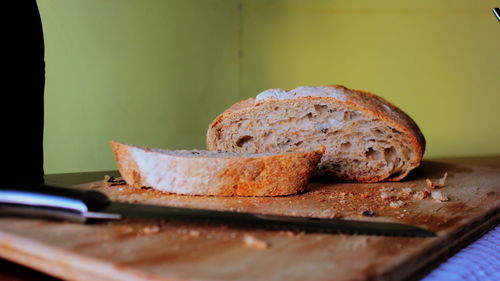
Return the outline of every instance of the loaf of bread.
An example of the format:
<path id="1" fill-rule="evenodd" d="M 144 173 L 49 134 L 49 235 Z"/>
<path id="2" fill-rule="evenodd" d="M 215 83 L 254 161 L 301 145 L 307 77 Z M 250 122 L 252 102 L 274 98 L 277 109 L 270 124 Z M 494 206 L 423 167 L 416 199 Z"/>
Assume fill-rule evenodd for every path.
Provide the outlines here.
<path id="1" fill-rule="evenodd" d="M 111 145 L 117 164 L 120 173 L 127 184 L 133 187 L 150 187 L 161 191 L 180 194 L 199 195 L 242 196 L 276 196 L 294 194 L 303 191 L 319 162 L 325 150 L 324 146 L 305 152 L 251 154 L 247 153 L 220 153 L 211 151 L 189 150 L 179 150 L 175 151 L 159 149 L 152 149 L 123 144 L 111 140 Z"/>
<path id="2" fill-rule="evenodd" d="M 207 150 L 224 152 L 279 153 L 309 149 L 322 145 L 326 145 L 326 151 L 317 170 L 316 175 L 343 182 L 364 182 L 397 181 L 402 179 L 413 169 L 419 166 L 425 147 L 425 139 L 415 122 L 405 113 L 379 96 L 364 91 L 352 90 L 342 86 L 330 86 L 308 87 L 303 86 L 289 91 L 273 89 L 262 92 L 255 98 L 251 98 L 237 103 L 222 113 L 210 124 L 207 134 Z"/>

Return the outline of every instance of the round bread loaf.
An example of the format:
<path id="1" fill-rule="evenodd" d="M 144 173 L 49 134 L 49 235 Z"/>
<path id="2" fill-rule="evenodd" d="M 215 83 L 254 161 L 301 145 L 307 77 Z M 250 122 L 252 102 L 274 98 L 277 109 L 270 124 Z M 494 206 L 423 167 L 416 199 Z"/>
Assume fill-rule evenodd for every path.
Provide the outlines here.
<path id="1" fill-rule="evenodd" d="M 403 179 L 411 170 L 420 165 L 425 149 L 425 139 L 415 122 L 401 110 L 380 97 L 364 91 L 349 89 L 343 86 L 336 86 L 301 87 L 288 91 L 280 89 L 273 89 L 262 92 L 255 98 L 251 98 L 237 103 L 222 113 L 210 124 L 207 134 L 207 149 L 221 152 L 274 153 L 297 151 L 325 145 L 326 151 L 315 175 L 331 178 L 338 181 L 363 182 L 397 181 Z"/>
<path id="2" fill-rule="evenodd" d="M 161 191 L 180 194 L 199 195 L 240 196 L 276 196 L 294 194 L 302 192 L 309 181 L 319 162 L 325 150 L 324 146 L 305 152 L 251 154 L 247 153 L 220 153 L 211 151 L 195 150 L 173 150 L 153 149 L 123 144 L 111 140 L 110 143 L 121 175 L 128 185 L 135 187 L 150 187 Z"/>

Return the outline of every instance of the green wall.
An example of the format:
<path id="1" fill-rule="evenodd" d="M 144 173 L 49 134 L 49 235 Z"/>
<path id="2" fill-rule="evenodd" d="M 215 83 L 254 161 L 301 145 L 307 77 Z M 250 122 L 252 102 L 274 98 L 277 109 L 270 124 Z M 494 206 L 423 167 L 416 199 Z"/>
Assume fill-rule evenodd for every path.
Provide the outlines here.
<path id="1" fill-rule="evenodd" d="M 38 2 L 44 28 L 46 49 L 45 132 L 45 171 L 51 173 L 115 169 L 114 159 L 108 145 L 108 140 L 116 140 L 134 144 L 176 149 L 204 147 L 206 128 L 213 117 L 238 99 L 237 52 L 237 2 L 224 0 L 146 0 L 142 1 L 130 0 L 84 0 L 44 0 Z"/>
<path id="2" fill-rule="evenodd" d="M 252 96 L 263 89 L 280 87 L 289 89 L 301 85 L 341 84 L 351 88 L 368 90 L 383 96 L 411 115 L 419 125 L 427 139 L 427 157 L 492 154 L 500 154 L 500 25 L 491 12 L 492 8 L 500 5 L 498 0 L 421 0 L 417 1 L 401 0 L 329 0 L 248 0 L 244 2 L 242 43 L 243 49 L 241 91 L 241 98 Z"/>
<path id="3" fill-rule="evenodd" d="M 182 148 L 203 148 L 206 126 L 216 115 L 237 100 L 254 95 L 267 88 L 291 88 L 301 85 L 340 84 L 377 93 L 404 109 L 417 121 L 429 141 L 426 157 L 500 154 L 500 94 L 497 88 L 500 64 L 500 26 L 490 11 L 499 2 L 492 0 L 478 1 L 458 0 L 436 1 L 302 0 L 115 0 L 99 1 L 39 0 L 46 45 L 45 165 L 46 173 L 103 170 L 116 168 L 107 142 L 112 139 L 135 144 L 175 149 Z"/>

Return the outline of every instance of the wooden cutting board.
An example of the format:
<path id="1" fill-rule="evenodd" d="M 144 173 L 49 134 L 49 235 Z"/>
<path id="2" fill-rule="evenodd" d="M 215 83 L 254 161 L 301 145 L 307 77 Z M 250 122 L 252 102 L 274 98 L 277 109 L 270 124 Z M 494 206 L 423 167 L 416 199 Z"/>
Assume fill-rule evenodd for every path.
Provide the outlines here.
<path id="1" fill-rule="evenodd" d="M 62 222 L 0 217 L 0 256 L 58 277 L 70 280 L 305 280 L 394 280 L 415 279 L 421 277 L 452 253 L 465 246 L 500 221 L 500 157 L 486 158 L 486 166 L 445 161 L 427 161 L 405 181 L 397 183 L 355 184 L 312 183 L 305 194 L 274 198 L 234 198 L 183 196 L 164 194 L 148 189 L 132 189 L 126 186 L 106 186 L 100 182 L 89 183 L 82 186 L 106 192 L 113 200 L 188 207 L 316 217 L 333 217 L 351 219 L 402 222 L 421 226 L 437 233 L 438 238 L 414 238 L 332 234 L 308 234 L 284 231 L 237 229 L 162 221 L 123 221 L 84 225 Z M 435 181 L 445 173 L 449 174 L 444 186 L 438 190 L 450 200 L 443 202 L 430 198 L 421 199 L 422 191 L 427 187 L 426 178 Z M 375 212 L 373 217 L 362 216 L 363 211 Z"/>

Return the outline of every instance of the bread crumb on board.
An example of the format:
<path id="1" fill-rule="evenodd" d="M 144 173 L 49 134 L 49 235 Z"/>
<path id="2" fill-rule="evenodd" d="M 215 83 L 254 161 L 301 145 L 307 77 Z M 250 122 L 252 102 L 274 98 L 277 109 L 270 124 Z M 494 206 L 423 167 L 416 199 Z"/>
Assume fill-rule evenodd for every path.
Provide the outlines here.
<path id="1" fill-rule="evenodd" d="M 189 230 L 188 232 L 188 236 L 193 237 L 199 237 L 200 235 L 200 231 L 196 230 Z"/>
<path id="2" fill-rule="evenodd" d="M 413 199 L 420 200 L 426 199 L 430 195 L 430 191 L 426 190 L 421 190 L 423 191 L 418 191 L 413 194 Z"/>
<path id="3" fill-rule="evenodd" d="M 130 226 L 124 225 L 120 225 L 122 226 L 116 226 L 114 229 L 116 232 L 124 234 L 130 233 L 134 231 L 134 229 Z"/>
<path id="4" fill-rule="evenodd" d="M 380 189 L 380 198 L 389 202 L 389 207 L 396 209 L 398 209 L 405 205 L 407 199 L 419 200 L 423 200 L 429 198 L 441 202 L 449 201 L 448 196 L 441 191 L 436 190 L 445 186 L 446 186 L 445 182 L 448 176 L 446 171 L 442 177 L 433 181 L 429 179 L 426 179 L 426 187 L 422 190 L 415 190 L 410 187 L 415 187 L 415 186 L 399 188 L 384 187 Z"/>
<path id="5" fill-rule="evenodd" d="M 449 173 L 445 172 L 442 178 L 438 179 L 437 180 L 433 182 L 433 181 L 427 178 L 426 181 L 427 186 L 432 189 L 437 189 L 445 186 L 445 182 L 447 178 L 448 174 Z"/>
<path id="6" fill-rule="evenodd" d="M 402 191 L 405 195 L 409 195 L 413 193 L 413 190 L 411 188 L 407 187 L 406 187 L 402 189 Z"/>
<path id="7" fill-rule="evenodd" d="M 291 237 L 293 237 L 297 235 L 297 233 L 290 230 L 282 230 L 278 232 L 280 233 L 280 234 L 284 236 Z"/>
<path id="8" fill-rule="evenodd" d="M 372 241 L 371 238 L 365 235 L 361 235 L 363 236 L 358 236 L 352 237 L 345 242 L 346 247 L 350 250 L 352 251 L 357 250 L 361 248 L 367 247 L 368 244 Z"/>
<path id="9" fill-rule="evenodd" d="M 147 226 L 139 230 L 138 234 L 141 235 L 147 236 L 155 234 L 160 232 L 160 227 L 156 225 L 152 226 Z"/>
<path id="10" fill-rule="evenodd" d="M 447 196 L 440 191 L 438 190 L 436 190 L 431 192 L 431 196 L 433 199 L 442 202 L 447 201 L 450 199 Z"/>
<path id="11" fill-rule="evenodd" d="M 389 197 L 388 193 L 384 192 L 383 191 L 380 195 L 381 198 L 384 199 L 388 199 Z"/>
<path id="12" fill-rule="evenodd" d="M 401 200 L 396 201 L 390 202 L 389 206 L 392 208 L 398 209 L 405 205 L 405 203 Z"/>
<path id="13" fill-rule="evenodd" d="M 245 246 L 250 248 L 263 249 L 267 249 L 270 247 L 269 243 L 254 236 L 250 234 L 245 234 L 243 237 L 243 241 Z"/>
<path id="14" fill-rule="evenodd" d="M 107 187 L 119 185 L 124 185 L 126 184 L 125 180 L 124 180 L 120 177 L 115 178 L 111 176 L 107 175 L 105 175 L 103 181 Z"/>

